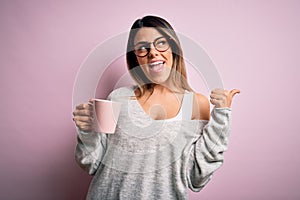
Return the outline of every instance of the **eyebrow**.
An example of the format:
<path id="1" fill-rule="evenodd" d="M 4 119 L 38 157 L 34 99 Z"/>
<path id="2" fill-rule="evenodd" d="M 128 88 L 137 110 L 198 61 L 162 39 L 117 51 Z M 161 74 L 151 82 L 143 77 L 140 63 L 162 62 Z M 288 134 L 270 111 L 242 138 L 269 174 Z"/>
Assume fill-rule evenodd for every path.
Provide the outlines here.
<path id="1" fill-rule="evenodd" d="M 133 45 L 135 46 L 139 44 L 150 43 L 151 43 L 157 40 L 157 39 L 164 38 L 166 37 L 163 36 L 159 36 L 161 37 L 158 37 L 151 42 L 145 41 L 140 41 Z"/>

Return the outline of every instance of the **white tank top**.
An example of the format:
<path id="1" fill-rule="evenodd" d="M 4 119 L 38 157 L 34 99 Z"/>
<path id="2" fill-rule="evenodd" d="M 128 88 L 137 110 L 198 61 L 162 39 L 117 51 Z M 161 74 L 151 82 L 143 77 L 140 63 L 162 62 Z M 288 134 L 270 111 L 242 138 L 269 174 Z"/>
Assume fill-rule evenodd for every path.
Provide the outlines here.
<path id="1" fill-rule="evenodd" d="M 187 120 L 191 120 L 192 116 L 193 98 L 193 93 L 186 90 L 185 91 L 185 92 L 180 109 L 178 113 L 175 117 L 164 120 L 166 121 L 170 121 Z"/>

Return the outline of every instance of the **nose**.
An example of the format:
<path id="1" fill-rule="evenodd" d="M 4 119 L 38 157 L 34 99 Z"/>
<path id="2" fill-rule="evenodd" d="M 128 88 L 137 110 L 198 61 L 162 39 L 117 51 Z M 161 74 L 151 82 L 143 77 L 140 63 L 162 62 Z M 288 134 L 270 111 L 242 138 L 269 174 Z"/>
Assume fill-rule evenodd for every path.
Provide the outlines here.
<path id="1" fill-rule="evenodd" d="M 150 44 L 149 48 L 149 52 L 148 56 L 158 55 L 158 51 L 156 49 L 153 44 Z"/>

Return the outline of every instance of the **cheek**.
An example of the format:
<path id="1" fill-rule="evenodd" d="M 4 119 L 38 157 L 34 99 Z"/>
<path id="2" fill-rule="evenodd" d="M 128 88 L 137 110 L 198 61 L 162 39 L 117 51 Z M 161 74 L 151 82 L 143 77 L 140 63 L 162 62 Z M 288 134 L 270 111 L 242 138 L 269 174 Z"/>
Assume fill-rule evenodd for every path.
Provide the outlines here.
<path id="1" fill-rule="evenodd" d="M 147 59 L 143 58 L 137 58 L 137 64 L 140 69 L 145 73 L 148 73 L 148 69 L 145 65 L 148 63 Z"/>
<path id="2" fill-rule="evenodd" d="M 166 54 L 166 57 L 168 62 L 168 66 L 171 67 L 172 67 L 173 63 L 173 55 L 171 51 L 170 54 L 169 52 L 167 56 Z"/>
<path id="3" fill-rule="evenodd" d="M 143 65 L 147 63 L 147 59 L 143 58 L 137 58 L 137 62 L 139 65 Z"/>

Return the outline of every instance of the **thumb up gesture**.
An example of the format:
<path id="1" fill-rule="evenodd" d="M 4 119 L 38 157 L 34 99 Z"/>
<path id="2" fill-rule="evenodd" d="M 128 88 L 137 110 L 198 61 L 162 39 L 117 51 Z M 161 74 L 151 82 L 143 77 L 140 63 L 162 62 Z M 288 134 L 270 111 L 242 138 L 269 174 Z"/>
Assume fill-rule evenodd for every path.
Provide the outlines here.
<path id="1" fill-rule="evenodd" d="M 240 90 L 236 89 L 230 90 L 232 91 L 221 89 L 213 89 L 210 95 L 210 102 L 217 108 L 222 108 L 226 107 L 230 108 L 231 106 L 232 100 L 235 94 L 240 93 Z"/>

